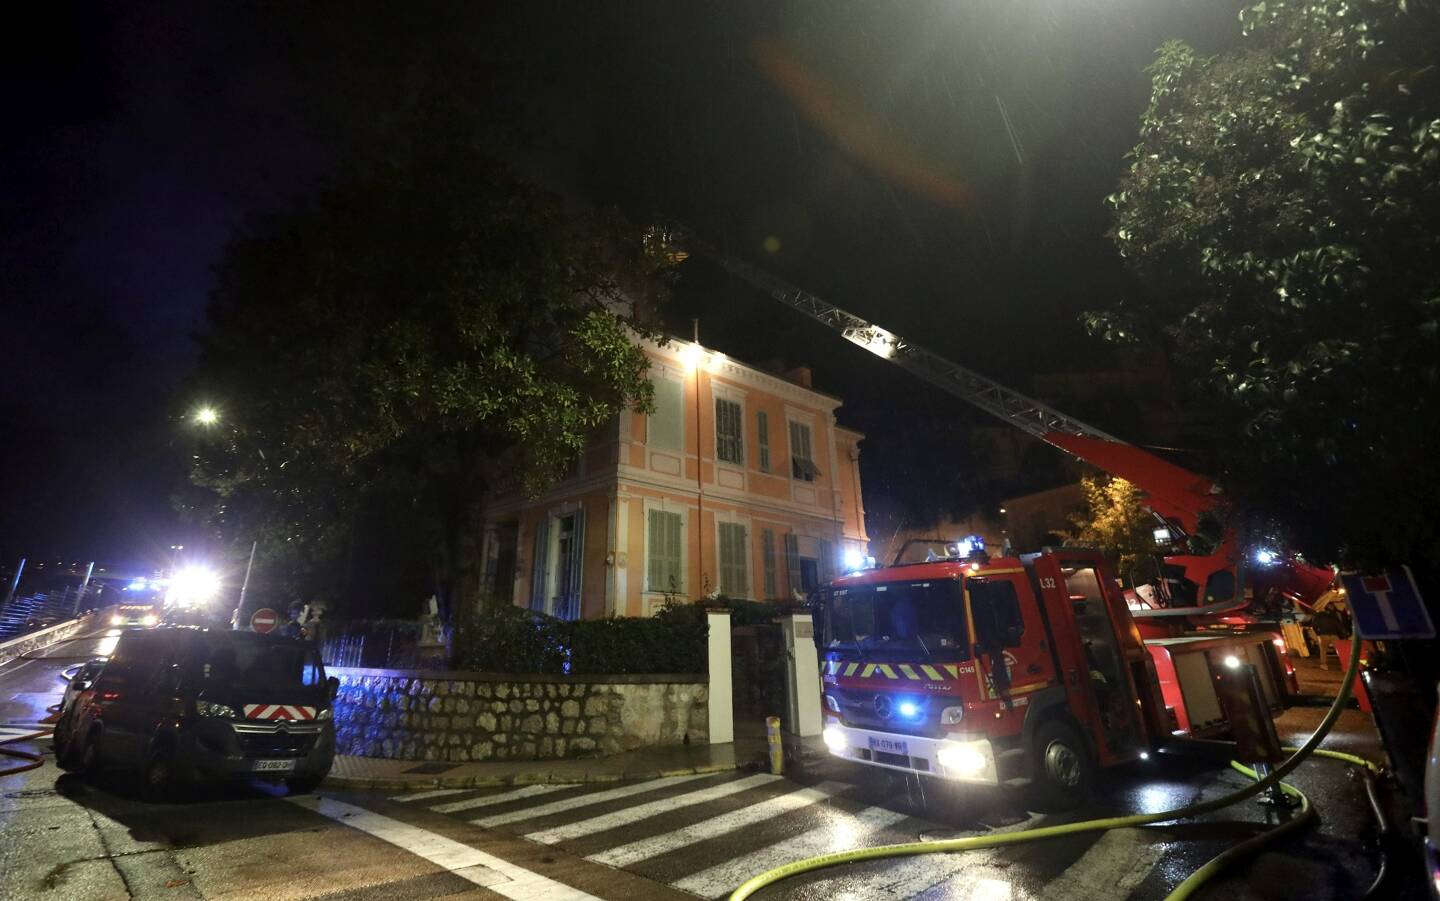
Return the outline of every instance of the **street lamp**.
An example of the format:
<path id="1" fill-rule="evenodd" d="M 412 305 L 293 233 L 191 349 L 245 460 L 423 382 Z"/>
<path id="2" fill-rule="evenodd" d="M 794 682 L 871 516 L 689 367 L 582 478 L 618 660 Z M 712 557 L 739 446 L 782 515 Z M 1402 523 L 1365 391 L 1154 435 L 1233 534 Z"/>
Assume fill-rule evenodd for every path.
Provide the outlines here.
<path id="1" fill-rule="evenodd" d="M 205 406 L 197 410 L 194 416 L 194 421 L 201 425 L 208 426 L 216 424 L 219 418 L 218 413 L 213 407 Z"/>

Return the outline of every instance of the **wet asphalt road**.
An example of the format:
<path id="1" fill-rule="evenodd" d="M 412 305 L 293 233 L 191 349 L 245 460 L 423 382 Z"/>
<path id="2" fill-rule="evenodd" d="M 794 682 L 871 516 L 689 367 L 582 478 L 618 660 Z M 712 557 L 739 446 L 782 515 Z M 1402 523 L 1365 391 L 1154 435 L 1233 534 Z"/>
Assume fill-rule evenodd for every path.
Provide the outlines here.
<path id="1" fill-rule="evenodd" d="M 97 787 L 58 771 L 48 757 L 44 768 L 0 779 L 0 898 L 371 898 L 654 899 L 721 896 L 753 874 L 797 858 L 837 850 L 1165 809 L 1224 793 L 1244 782 L 1220 760 L 1168 755 L 1106 776 L 1094 803 L 1063 816 L 1032 816 L 1015 798 L 991 792 L 948 790 L 819 758 L 785 779 L 751 771 L 620 784 L 435 792 L 390 798 L 376 793 L 325 791 L 306 798 L 286 799 L 284 789 L 255 784 L 168 806 L 135 801 L 121 778 Z M 1195 821 L 1080 835 L 999 850 L 873 861 L 794 878 L 757 896 L 772 899 L 1141 899 L 1160 898 L 1212 855 L 1260 830 L 1275 814 L 1252 801 Z M 1340 764 L 1320 761 L 1304 764 L 1292 780 L 1320 808 L 1321 824 L 1210 885 L 1204 898 L 1347 899 L 1363 895 L 1377 864 L 1365 847 L 1371 827 L 1361 784 Z M 64 689 L 59 671 L 106 649 L 104 631 L 0 667 L 0 725 L 39 722 Z M 1366 752 L 1377 747 L 1365 714 L 1348 710 L 1329 746 Z M 1282 733 L 1307 733 L 1324 711 L 1297 707 L 1281 720 Z M 35 739 L 19 746 L 49 752 L 49 740 Z"/>

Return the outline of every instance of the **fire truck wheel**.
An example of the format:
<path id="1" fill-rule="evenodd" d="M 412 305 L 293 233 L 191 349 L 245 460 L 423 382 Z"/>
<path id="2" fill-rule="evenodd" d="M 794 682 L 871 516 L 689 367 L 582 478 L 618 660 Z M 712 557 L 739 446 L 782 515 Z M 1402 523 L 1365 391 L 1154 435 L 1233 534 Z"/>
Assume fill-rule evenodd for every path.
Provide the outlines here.
<path id="1" fill-rule="evenodd" d="M 1038 801 L 1045 806 L 1062 809 L 1076 806 L 1087 797 L 1093 781 L 1094 767 L 1082 738 L 1072 727 L 1061 721 L 1055 720 L 1043 724 L 1036 732 L 1034 742 L 1034 784 Z"/>

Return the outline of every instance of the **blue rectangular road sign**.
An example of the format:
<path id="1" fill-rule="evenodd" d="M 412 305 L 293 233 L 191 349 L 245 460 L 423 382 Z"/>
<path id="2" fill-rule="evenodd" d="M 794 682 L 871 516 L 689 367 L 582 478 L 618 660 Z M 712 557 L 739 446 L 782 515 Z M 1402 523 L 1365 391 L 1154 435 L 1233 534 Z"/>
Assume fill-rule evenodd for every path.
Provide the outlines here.
<path id="1" fill-rule="evenodd" d="M 1437 633 L 1408 566 L 1375 574 L 1342 573 L 1341 578 L 1354 619 L 1355 627 L 1361 638 L 1375 640 L 1410 638 L 1434 638 Z"/>

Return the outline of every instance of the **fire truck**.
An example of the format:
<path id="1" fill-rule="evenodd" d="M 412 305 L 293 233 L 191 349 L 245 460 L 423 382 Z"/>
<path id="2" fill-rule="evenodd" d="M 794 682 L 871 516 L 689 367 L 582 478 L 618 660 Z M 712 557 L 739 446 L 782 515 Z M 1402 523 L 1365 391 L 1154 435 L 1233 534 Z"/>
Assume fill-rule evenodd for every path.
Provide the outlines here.
<path id="1" fill-rule="evenodd" d="M 1196 631 L 1268 631 L 1276 623 L 1313 604 L 1331 587 L 1333 572 L 1275 548 L 1244 546 L 1232 529 L 1219 526 L 1216 515 L 1224 500 L 1220 487 L 1207 477 L 1196 474 L 934 353 L 753 266 L 689 238 L 697 250 L 732 275 L 920 379 L 1089 464 L 1140 487 L 1156 520 L 1154 531 L 1157 553 L 1163 556 L 1158 578 L 1127 598 L 1144 637 L 1168 642 Z"/>
<path id="2" fill-rule="evenodd" d="M 1171 639 L 1159 655 L 1142 637 L 1110 564 L 1099 551 L 1064 547 L 1027 554 L 990 557 L 977 538 L 952 543 L 908 541 L 892 565 L 845 574 L 818 590 L 815 607 L 823 686 L 823 739 L 832 754 L 862 764 L 957 782 L 1034 788 L 1041 798 L 1062 807 L 1081 799 L 1090 787 L 1096 768 L 1144 759 L 1173 734 L 1209 735 L 1227 728 L 1215 687 L 1221 667 L 1255 664 L 1267 700 L 1279 706 L 1288 670 L 1269 633 L 1220 633 Z"/>

